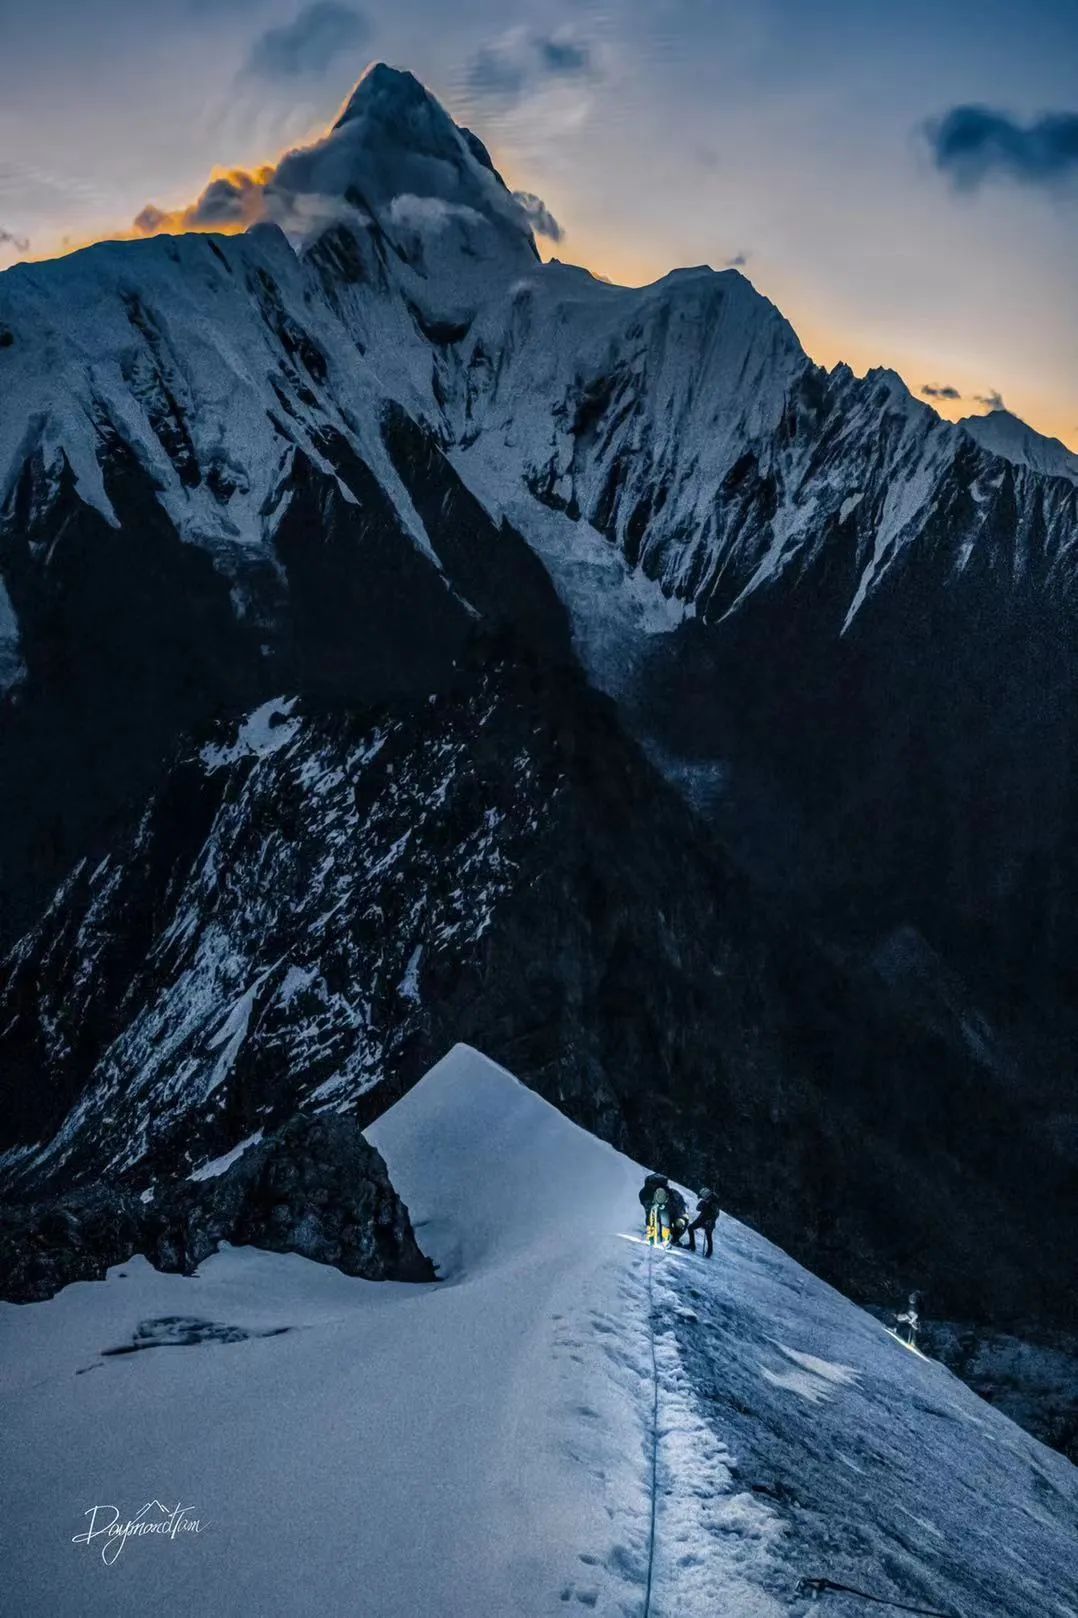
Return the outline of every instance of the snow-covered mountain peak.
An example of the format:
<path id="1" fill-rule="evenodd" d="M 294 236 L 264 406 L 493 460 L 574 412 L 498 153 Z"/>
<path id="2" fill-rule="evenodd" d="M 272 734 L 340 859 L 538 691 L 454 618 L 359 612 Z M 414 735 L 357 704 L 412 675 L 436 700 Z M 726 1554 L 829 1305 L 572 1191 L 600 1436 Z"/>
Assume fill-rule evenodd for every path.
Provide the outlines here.
<path id="1" fill-rule="evenodd" d="M 434 96 L 410 73 L 377 63 L 361 78 L 332 129 L 318 143 L 289 153 L 277 168 L 273 190 L 298 197 L 339 199 L 339 207 L 322 209 L 323 218 L 345 217 L 360 225 L 375 218 L 405 264 L 425 278 L 474 284 L 477 272 L 489 279 L 503 260 L 506 274 L 535 262 L 537 254 L 526 214 L 495 170 L 482 143 L 456 125 Z"/>
<path id="2" fill-rule="evenodd" d="M 482 141 L 469 130 L 455 124 L 435 96 L 410 72 L 377 61 L 371 65 L 355 86 L 334 125 L 335 130 L 359 122 L 364 123 L 367 140 L 427 152 L 431 157 L 457 164 L 462 143 L 468 155 L 489 171 L 494 172 L 492 161 Z"/>
<path id="3" fill-rule="evenodd" d="M 1062 476 L 1078 484 L 1078 457 L 1059 440 L 1039 433 L 1007 409 L 996 409 L 985 414 L 965 417 L 957 424 L 985 450 L 1010 462 L 1049 476 Z"/>
<path id="4" fill-rule="evenodd" d="M 376 117 L 386 121 L 425 118 L 429 122 L 434 114 L 443 114 L 440 106 L 415 76 L 407 70 L 395 68 L 382 61 L 372 63 L 358 81 L 344 105 L 334 127 L 339 127 L 355 119 Z"/>
<path id="5" fill-rule="evenodd" d="M 365 182 L 365 193 L 372 202 L 385 202 L 402 193 L 401 170 L 409 166 L 429 165 L 429 172 L 417 194 L 444 194 L 449 178 L 439 167 L 453 171 L 457 185 L 467 186 L 472 168 L 484 168 L 464 136 L 440 104 L 411 73 L 376 62 L 358 82 L 325 142 L 343 150 L 346 146 Z"/>

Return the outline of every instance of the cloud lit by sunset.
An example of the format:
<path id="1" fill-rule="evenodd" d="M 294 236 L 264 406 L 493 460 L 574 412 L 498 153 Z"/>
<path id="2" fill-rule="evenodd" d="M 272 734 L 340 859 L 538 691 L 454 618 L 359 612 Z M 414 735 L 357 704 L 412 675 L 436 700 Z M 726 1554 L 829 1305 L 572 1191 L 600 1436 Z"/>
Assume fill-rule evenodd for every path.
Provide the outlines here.
<path id="1" fill-rule="evenodd" d="M 264 165 L 252 172 L 241 169 L 223 169 L 214 172 L 200 196 L 192 204 L 173 210 L 162 209 L 151 203 L 146 205 L 134 219 L 132 229 L 138 235 L 148 236 L 164 233 L 175 234 L 191 231 L 205 231 L 231 233 L 244 230 L 265 217 L 264 191 L 274 172 L 274 165 Z"/>

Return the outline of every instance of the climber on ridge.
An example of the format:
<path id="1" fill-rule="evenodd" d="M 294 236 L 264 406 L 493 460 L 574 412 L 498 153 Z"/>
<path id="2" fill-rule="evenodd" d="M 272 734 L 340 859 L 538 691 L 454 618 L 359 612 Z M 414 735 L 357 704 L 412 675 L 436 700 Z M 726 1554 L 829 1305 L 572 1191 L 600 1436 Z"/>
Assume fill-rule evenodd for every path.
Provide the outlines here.
<path id="1" fill-rule="evenodd" d="M 649 1173 L 638 1195 L 646 1218 L 652 1206 L 657 1188 L 668 1188 L 668 1181 L 666 1176 L 654 1173 Z"/>
<path id="2" fill-rule="evenodd" d="M 671 1193 L 666 1176 L 651 1175 L 640 1193 L 646 1212 L 647 1241 L 649 1245 L 670 1245 L 670 1219 L 669 1200 Z"/>
<path id="3" fill-rule="evenodd" d="M 921 1320 L 922 1294 L 916 1290 L 910 1293 L 906 1311 L 898 1313 L 896 1318 L 897 1328 L 896 1335 L 909 1346 L 916 1349 Z"/>
<path id="4" fill-rule="evenodd" d="M 639 1194 L 639 1199 L 646 1213 L 648 1244 L 678 1245 L 688 1226 L 686 1205 L 680 1193 L 670 1185 L 666 1176 L 649 1173 Z"/>
<path id="5" fill-rule="evenodd" d="M 688 1226 L 689 1247 L 692 1251 L 696 1251 L 695 1232 L 700 1229 L 704 1235 L 704 1256 L 710 1259 L 713 1255 L 713 1237 L 715 1226 L 721 1214 L 717 1195 L 708 1188 L 703 1188 L 697 1193 L 698 1203 L 695 1216 Z"/>

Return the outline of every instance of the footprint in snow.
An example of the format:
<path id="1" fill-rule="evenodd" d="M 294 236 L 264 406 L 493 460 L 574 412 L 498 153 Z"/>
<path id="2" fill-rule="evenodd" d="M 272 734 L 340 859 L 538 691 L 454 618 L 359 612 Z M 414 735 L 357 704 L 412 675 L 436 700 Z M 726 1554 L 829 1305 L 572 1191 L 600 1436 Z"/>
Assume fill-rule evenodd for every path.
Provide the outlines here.
<path id="1" fill-rule="evenodd" d="M 582 1589 L 569 1585 L 562 1588 L 560 1595 L 561 1601 L 567 1603 L 573 1600 L 586 1607 L 593 1608 L 597 1605 L 599 1591 L 592 1588 Z"/>

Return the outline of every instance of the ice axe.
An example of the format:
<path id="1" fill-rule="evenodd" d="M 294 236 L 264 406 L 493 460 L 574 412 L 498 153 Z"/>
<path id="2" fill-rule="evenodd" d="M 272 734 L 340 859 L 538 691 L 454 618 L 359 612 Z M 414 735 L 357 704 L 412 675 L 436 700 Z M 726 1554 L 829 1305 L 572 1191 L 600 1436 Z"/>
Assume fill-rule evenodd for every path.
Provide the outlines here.
<path id="1" fill-rule="evenodd" d="M 822 1595 L 828 1593 L 847 1594 L 872 1603 L 887 1606 L 897 1610 L 920 1615 L 924 1618 L 958 1618 L 958 1614 L 908 1604 L 893 1599 L 871 1594 L 862 1590 L 822 1577 L 803 1577 L 798 1581 L 797 1593 L 809 1595 L 814 1602 Z"/>

